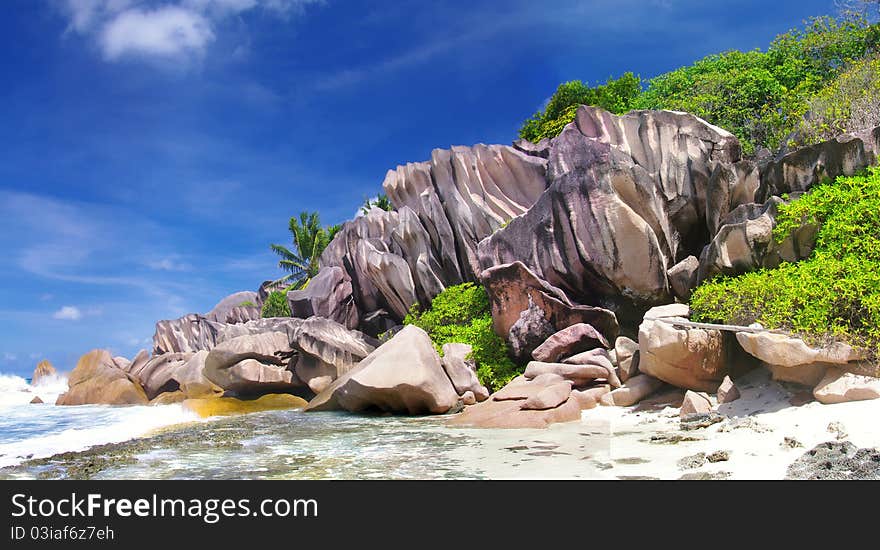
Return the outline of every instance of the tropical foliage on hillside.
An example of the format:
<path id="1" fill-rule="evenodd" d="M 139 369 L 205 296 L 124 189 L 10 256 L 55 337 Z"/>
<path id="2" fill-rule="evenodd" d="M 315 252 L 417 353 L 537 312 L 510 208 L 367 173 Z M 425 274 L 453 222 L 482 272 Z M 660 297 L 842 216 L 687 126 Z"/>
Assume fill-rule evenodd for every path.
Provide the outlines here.
<path id="1" fill-rule="evenodd" d="M 751 153 L 761 147 L 773 149 L 815 142 L 828 134 L 815 128 L 850 120 L 845 115 L 833 114 L 830 122 L 823 100 L 837 100 L 835 113 L 858 111 L 861 107 L 851 107 L 845 91 L 861 78 L 869 77 L 870 69 L 859 64 L 877 52 L 880 45 L 880 25 L 872 24 L 863 17 L 834 18 L 822 17 L 811 20 L 803 29 L 793 30 L 777 37 L 766 51 L 731 51 L 709 56 L 693 64 L 650 79 L 643 90 L 639 78 L 629 73 L 616 80 L 591 88 L 578 81 L 562 84 L 543 110 L 525 122 L 520 129 L 520 137 L 532 141 L 556 136 L 573 118 L 579 104 L 597 105 L 616 113 L 637 109 L 666 109 L 690 112 L 735 134 L 741 140 L 745 153 Z M 804 121 L 817 119 L 821 121 L 811 124 Z"/>
<path id="2" fill-rule="evenodd" d="M 815 224 L 819 229 L 815 248 L 809 259 L 796 263 L 784 263 L 776 269 L 766 269 L 734 277 L 722 277 L 699 286 L 692 295 L 691 306 L 696 319 L 703 321 L 742 324 L 757 322 L 769 328 L 784 328 L 815 339 L 831 337 L 863 345 L 876 352 L 880 350 L 880 168 L 872 168 L 865 175 L 838 178 L 835 182 L 824 182 L 796 200 L 780 207 L 773 238 L 779 242 L 802 224 Z"/>

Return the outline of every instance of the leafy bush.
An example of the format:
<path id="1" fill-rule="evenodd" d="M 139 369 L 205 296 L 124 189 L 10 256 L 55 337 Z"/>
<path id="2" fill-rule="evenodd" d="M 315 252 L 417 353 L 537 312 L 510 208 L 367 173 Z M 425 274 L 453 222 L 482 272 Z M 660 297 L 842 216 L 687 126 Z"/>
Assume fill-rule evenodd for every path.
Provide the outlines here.
<path id="1" fill-rule="evenodd" d="M 873 56 L 855 63 L 810 100 L 807 117 L 801 124 L 800 133 L 804 143 L 815 143 L 831 139 L 839 134 L 880 126 L 880 56 Z"/>
<path id="2" fill-rule="evenodd" d="M 522 372 L 508 357 L 506 343 L 493 330 L 488 296 L 483 288 L 472 283 L 465 283 L 460 285 L 449 287 L 433 299 L 429 309 L 421 312 L 415 304 L 403 323 L 416 325 L 427 332 L 438 351 L 442 353 L 442 346 L 447 343 L 461 343 L 470 344 L 473 348 L 472 357 L 477 365 L 477 374 L 481 382 L 491 390 L 498 389 Z"/>
<path id="3" fill-rule="evenodd" d="M 620 79 L 596 88 L 588 88 L 578 81 L 562 84 L 545 110 L 524 123 L 519 136 L 534 142 L 544 137 L 555 137 L 574 116 L 578 104 L 598 105 L 618 114 L 633 109 L 669 109 L 689 112 L 730 131 L 739 138 L 746 153 L 752 153 L 759 147 L 777 148 L 787 144 L 811 107 L 811 100 L 852 64 L 876 51 L 880 42 L 880 25 L 872 25 L 860 16 L 839 21 L 827 16 L 811 20 L 803 30 L 796 30 L 777 36 L 766 52 L 756 50 L 748 52 L 732 51 L 709 56 L 690 65 L 653 78 L 643 92 L 640 80 L 629 73 Z M 846 101 L 845 93 L 839 99 Z M 606 90 L 614 90 L 609 96 Z"/>
<path id="4" fill-rule="evenodd" d="M 286 293 L 279 291 L 273 291 L 268 296 L 263 306 L 261 314 L 261 318 L 286 317 L 291 317 L 292 315 L 289 303 L 287 299 Z"/>
<path id="5" fill-rule="evenodd" d="M 584 104 L 597 106 L 619 115 L 630 110 L 632 102 L 641 92 L 641 79 L 629 71 L 617 79 L 610 79 L 603 85 L 591 87 L 578 80 L 561 84 L 550 99 L 546 107 L 524 123 L 519 131 L 519 137 L 535 143 L 546 137 L 551 138 L 559 134 L 568 123 L 574 120 L 577 107 Z"/>
<path id="6" fill-rule="evenodd" d="M 252 301 L 245 301 L 238 304 L 238 307 L 258 307 L 258 305 Z"/>
<path id="7" fill-rule="evenodd" d="M 814 252 L 808 259 L 794 264 L 784 263 L 775 269 L 766 269 L 735 277 L 724 277 L 699 285 L 690 300 L 696 320 L 741 324 L 759 322 L 766 327 L 787 329 L 813 340 L 828 338 L 840 339 L 864 346 L 876 353 L 880 344 L 880 168 L 872 168 L 865 175 L 838 178 L 837 182 L 826 182 L 815 187 L 808 193 L 780 208 L 773 237 L 779 242 L 794 229 L 806 223 L 816 224 L 819 228 Z"/>

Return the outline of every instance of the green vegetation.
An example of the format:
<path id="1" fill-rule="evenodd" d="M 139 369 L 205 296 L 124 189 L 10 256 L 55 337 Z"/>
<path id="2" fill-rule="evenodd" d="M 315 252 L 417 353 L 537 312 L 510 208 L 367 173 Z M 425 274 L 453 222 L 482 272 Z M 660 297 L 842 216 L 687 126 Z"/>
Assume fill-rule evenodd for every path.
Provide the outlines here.
<path id="1" fill-rule="evenodd" d="M 238 303 L 238 307 L 258 307 L 258 305 L 252 301 L 245 301 L 239 304 Z"/>
<path id="2" fill-rule="evenodd" d="M 465 283 L 460 285 L 449 287 L 433 299 L 429 309 L 421 312 L 415 304 L 403 323 L 416 325 L 428 333 L 439 352 L 445 343 L 461 343 L 470 344 L 473 348 L 472 357 L 477 365 L 477 374 L 481 382 L 492 391 L 501 387 L 522 372 L 508 356 L 506 343 L 493 332 L 488 296 L 483 288 L 472 283 Z"/>
<path id="3" fill-rule="evenodd" d="M 278 291 L 273 291 L 268 296 L 263 306 L 261 313 L 261 318 L 287 317 L 291 317 L 292 315 L 289 303 L 287 299 L 286 292 Z"/>
<path id="4" fill-rule="evenodd" d="M 275 244 L 271 245 L 271 249 L 282 258 L 278 266 L 290 273 L 285 279 L 292 282 L 290 289 L 300 289 L 305 288 L 311 278 L 318 273 L 320 256 L 336 234 L 341 229 L 340 225 L 322 227 L 318 212 L 302 212 L 298 218 L 292 217 L 289 222 L 289 229 L 293 237 L 293 244 L 295 252 L 284 246 Z"/>
<path id="5" fill-rule="evenodd" d="M 773 237 L 779 242 L 802 224 L 816 224 L 819 228 L 815 250 L 808 259 L 794 264 L 784 263 L 776 269 L 766 269 L 731 278 L 722 277 L 698 286 L 690 303 L 697 319 L 703 321 L 742 324 L 758 322 L 766 327 L 787 329 L 814 340 L 834 338 L 865 346 L 875 353 L 880 349 L 880 168 L 872 168 L 865 175 L 838 178 L 836 182 L 824 182 L 803 196 L 780 208 Z"/>
<path id="6" fill-rule="evenodd" d="M 365 199 L 364 203 L 361 207 L 361 213 L 366 214 L 374 207 L 387 211 L 393 210 L 393 206 L 389 198 L 384 193 L 379 195 L 374 199 Z"/>
<path id="7" fill-rule="evenodd" d="M 740 140 L 746 153 L 751 153 L 760 147 L 775 149 L 784 145 L 798 145 L 819 141 L 829 134 L 804 128 L 805 116 L 813 109 L 821 108 L 822 93 L 837 100 L 835 112 L 849 112 L 848 102 L 862 97 L 845 95 L 852 87 L 840 82 L 832 92 L 836 78 L 848 78 L 851 83 L 859 79 L 847 75 L 858 62 L 876 52 L 880 43 L 880 26 L 860 16 L 852 16 L 842 20 L 826 17 L 812 19 L 804 29 L 791 31 L 777 37 L 766 51 L 731 51 L 709 56 L 693 64 L 653 78 L 642 92 L 639 79 L 630 73 L 595 88 L 588 88 L 578 81 L 562 84 L 549 102 L 546 109 L 525 122 L 520 130 L 520 137 L 533 141 L 556 136 L 573 117 L 579 104 L 597 105 L 616 113 L 637 109 L 666 109 L 690 112 L 735 134 Z M 847 118 L 835 115 L 833 119 L 846 122 Z M 851 126 L 837 125 L 851 131 Z"/>
<path id="8" fill-rule="evenodd" d="M 578 80 L 567 82 L 560 85 L 548 102 L 543 111 L 537 113 L 530 119 L 525 122 L 519 132 L 520 137 L 536 143 L 544 138 L 552 138 L 559 134 L 566 125 L 574 119 L 577 107 L 583 104 L 598 106 L 618 115 L 627 112 L 642 90 L 641 78 L 629 72 L 617 79 L 610 79 L 603 85 L 591 87 Z"/>
<path id="9" fill-rule="evenodd" d="M 880 56 L 875 55 L 853 63 L 851 67 L 813 97 L 809 103 L 809 114 L 802 123 L 799 130 L 805 143 L 812 143 L 827 140 L 848 131 L 855 131 L 880 126 Z"/>

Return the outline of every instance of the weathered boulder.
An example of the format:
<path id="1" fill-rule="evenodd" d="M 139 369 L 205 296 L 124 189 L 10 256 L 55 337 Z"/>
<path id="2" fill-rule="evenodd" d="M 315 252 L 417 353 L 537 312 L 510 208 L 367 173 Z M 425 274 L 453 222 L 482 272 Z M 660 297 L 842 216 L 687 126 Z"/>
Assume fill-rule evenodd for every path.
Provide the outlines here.
<path id="1" fill-rule="evenodd" d="M 352 282 L 341 266 L 329 266 L 321 271 L 309 281 L 307 288 L 300 290 L 290 291 L 287 295 L 293 317 L 306 319 L 310 317 L 316 316 L 332 320 L 350 329 L 358 328 L 359 322 L 358 311 L 352 295 Z"/>
<path id="2" fill-rule="evenodd" d="M 736 385 L 729 376 L 725 376 L 717 391 L 717 403 L 722 404 L 729 403 L 738 399 L 741 397 L 738 387 Z"/>
<path id="3" fill-rule="evenodd" d="M 712 403 L 710 398 L 706 393 L 700 392 L 696 392 L 688 390 L 685 394 L 680 410 L 680 416 L 683 418 L 693 414 L 707 414 L 712 411 Z"/>
<path id="4" fill-rule="evenodd" d="M 623 383 L 639 373 L 639 352 L 638 343 L 626 337 L 619 337 L 615 342 L 615 349 L 618 367 L 618 376 Z"/>
<path id="5" fill-rule="evenodd" d="M 521 405 L 521 410 L 546 410 L 555 408 L 565 403 L 569 398 L 572 388 L 572 384 L 567 381 L 554 384 L 543 389 L 534 396 L 527 399 Z"/>
<path id="6" fill-rule="evenodd" d="M 554 328 L 546 318 L 545 312 L 535 304 L 529 295 L 529 307 L 520 313 L 519 318 L 510 328 L 507 335 L 507 339 L 511 355 L 519 362 L 531 358 L 533 351 L 557 331 Z"/>
<path id="7" fill-rule="evenodd" d="M 681 388 L 714 393 L 727 373 L 727 367 L 723 336 L 719 330 L 677 326 L 666 321 L 662 318 L 651 317 L 652 310 L 645 314 L 645 319 L 639 327 L 639 371 Z"/>
<path id="8" fill-rule="evenodd" d="M 313 392 L 320 393 L 333 381 L 356 366 L 360 361 L 371 353 L 378 345 L 377 341 L 357 331 L 349 331 L 342 325 L 334 321 L 320 317 L 311 317 L 298 324 L 289 335 L 291 345 L 298 353 L 291 365 L 296 377 L 310 387 Z"/>
<path id="9" fill-rule="evenodd" d="M 493 321 L 493 328 L 498 335 L 509 340 L 512 328 L 519 320 L 523 312 L 538 309 L 555 332 L 579 323 L 585 323 L 594 327 L 608 340 L 614 339 L 620 330 L 615 314 L 607 309 L 589 306 L 574 305 L 563 291 L 542 280 L 521 262 L 515 261 L 509 264 L 493 266 L 481 273 L 480 278 L 489 295 Z"/>
<path id="10" fill-rule="evenodd" d="M 866 167 L 876 163 L 880 141 L 880 127 L 854 134 L 845 134 L 830 140 L 815 145 L 799 148 L 766 164 L 761 171 L 761 182 L 762 192 L 765 197 L 805 191 L 826 178 L 833 180 L 841 175 L 849 176 Z"/>
<path id="11" fill-rule="evenodd" d="M 524 376 L 515 377 L 510 383 L 483 402 L 468 407 L 450 421 L 450 425 L 490 428 L 544 428 L 554 423 L 579 420 L 581 407 L 579 400 L 572 396 L 571 383 L 557 375 L 546 373 L 529 380 Z"/>
<path id="12" fill-rule="evenodd" d="M 211 321 L 204 317 L 196 314 L 192 314 L 173 320 L 165 320 L 157 322 L 153 342 L 154 348 L 152 352 L 156 355 L 175 352 L 194 352 L 202 350 L 209 350 L 216 345 L 218 331 L 222 328 L 223 324 Z"/>
<path id="13" fill-rule="evenodd" d="M 700 264 L 697 257 L 691 255 L 671 267 L 667 271 L 667 275 L 674 294 L 678 298 L 685 301 L 689 299 L 693 290 L 697 286 L 698 278 L 698 272 Z"/>
<path id="14" fill-rule="evenodd" d="M 572 390 L 571 395 L 578 403 L 582 411 L 594 408 L 598 406 L 600 400 L 603 396 L 611 391 L 610 385 L 606 384 L 601 384 L 595 386 L 587 387 L 582 389 L 574 388 Z"/>
<path id="15" fill-rule="evenodd" d="M 288 335 L 280 332 L 268 332 L 260 334 L 239 336 L 226 341 L 213 348 L 206 357 L 203 373 L 208 380 L 225 390 L 243 394 L 259 394 L 289 390 L 303 385 L 288 367 L 288 359 L 293 353 Z"/>
<path id="16" fill-rule="evenodd" d="M 478 144 L 472 147 L 453 147 L 448 150 L 433 150 L 430 162 L 410 163 L 388 172 L 383 185 L 383 189 L 397 209 L 408 208 L 413 211 L 431 236 L 431 243 L 437 253 L 435 257 L 448 269 L 456 270 L 463 280 L 473 280 L 478 272 L 477 245 L 506 222 L 527 211 L 547 188 L 546 159 L 527 154 L 508 146 Z"/>
<path id="17" fill-rule="evenodd" d="M 142 350 L 126 370 L 141 384 L 150 400 L 162 393 L 176 391 L 180 385 L 175 378 L 176 371 L 184 366 L 193 357 L 194 353 L 170 353 L 149 358 L 146 351 Z"/>
<path id="18" fill-rule="evenodd" d="M 41 381 L 58 374 L 52 363 L 47 360 L 42 360 L 36 366 L 31 378 L 31 385 L 34 386 L 38 385 Z"/>
<path id="19" fill-rule="evenodd" d="M 664 386 L 664 381 L 645 374 L 640 374 L 628 380 L 625 385 L 601 396 L 600 401 L 600 405 L 613 406 L 621 406 L 625 407 L 634 405 L 658 390 Z"/>
<path id="20" fill-rule="evenodd" d="M 715 216 L 726 214 L 723 204 L 707 204 L 707 186 L 718 163 L 733 164 L 740 160 L 741 150 L 736 137 L 689 114 L 664 111 L 636 111 L 619 117 L 593 107 L 580 107 L 575 121 L 551 142 L 548 163 L 549 186 L 532 208 L 479 244 L 479 259 L 483 268 L 520 260 L 540 277 L 578 302 L 603 306 L 629 316 L 645 306 L 670 301 L 671 295 L 667 271 L 680 260 L 699 251 L 707 232 L 707 208 L 722 208 Z"/>
<path id="21" fill-rule="evenodd" d="M 864 351 L 841 342 L 818 348 L 811 347 L 800 338 L 785 334 L 766 331 L 767 332 L 737 332 L 736 338 L 742 348 L 748 353 L 767 364 L 783 367 L 792 367 L 817 363 L 844 365 L 850 362 L 859 361 L 865 358 Z"/>
<path id="22" fill-rule="evenodd" d="M 39 396 L 35 396 L 29 403 L 30 404 L 42 404 L 44 403 L 40 397 Z"/>
<path id="23" fill-rule="evenodd" d="M 723 218 L 721 227 L 701 253 L 697 277 L 698 281 L 704 281 L 718 274 L 734 276 L 763 267 L 776 267 L 780 260 L 773 237 L 773 230 L 778 207 L 783 201 L 778 197 L 771 197 L 764 205 L 748 204 L 739 206 Z"/>
<path id="24" fill-rule="evenodd" d="M 149 401 L 143 389 L 133 377 L 118 367 L 109 352 L 105 350 L 94 350 L 82 356 L 68 378 L 69 390 L 57 398 L 56 405 L 108 404 L 113 405 L 145 405 Z"/>
<path id="25" fill-rule="evenodd" d="M 593 350 L 581 353 L 561 361 L 566 364 L 581 365 L 591 365 L 600 367 L 607 372 L 607 376 L 604 377 L 612 387 L 620 387 L 621 383 L 617 371 L 612 362 L 609 351 L 599 348 Z"/>
<path id="26" fill-rule="evenodd" d="M 813 390 L 814 398 L 824 404 L 830 404 L 847 402 L 851 401 L 868 400 L 880 398 L 880 378 L 866 376 L 850 373 L 837 368 L 829 368 L 826 375 Z"/>
<path id="27" fill-rule="evenodd" d="M 489 395 L 488 389 L 481 385 L 476 373 L 476 363 L 470 358 L 473 348 L 469 344 L 449 343 L 443 345 L 441 363 L 453 386 L 458 394 L 462 396 L 470 391 L 477 401 L 484 401 Z"/>
<path id="28" fill-rule="evenodd" d="M 375 350 L 354 368 L 341 376 L 311 401 L 305 410 L 312 411 L 343 409 L 354 412 L 375 409 L 390 412 L 416 414 L 430 413 L 437 414 L 445 413 L 457 404 L 459 397 L 443 368 L 440 359 L 427 333 L 413 325 L 408 325 L 390 340 Z"/>
<path id="29" fill-rule="evenodd" d="M 261 318 L 261 309 L 259 304 L 262 303 L 257 292 L 249 291 L 241 291 L 228 296 L 222 300 L 209 312 L 204 315 L 207 320 L 220 323 L 237 324 Z"/>
<path id="30" fill-rule="evenodd" d="M 527 379 L 531 379 L 543 374 L 555 374 L 578 385 L 582 385 L 593 381 L 599 379 L 608 381 L 612 385 L 619 387 L 620 383 L 613 369 L 596 363 L 590 364 L 578 364 L 552 363 L 533 361 L 527 364 L 524 374 Z"/>
<path id="31" fill-rule="evenodd" d="M 556 423 L 578 421 L 581 417 L 581 410 L 579 402 L 572 396 L 558 407 L 542 410 L 536 410 L 522 409 L 523 400 L 515 400 L 497 401 L 490 399 L 466 408 L 463 412 L 450 419 L 449 424 L 455 426 L 463 426 L 477 428 L 516 429 L 542 429 Z"/>
<path id="32" fill-rule="evenodd" d="M 203 397 L 222 393 L 223 389 L 213 383 L 204 376 L 205 364 L 209 351 L 203 350 L 194 354 L 184 365 L 174 370 L 172 377 L 177 383 L 180 389 L 187 397 L 194 398 Z"/>
<path id="33" fill-rule="evenodd" d="M 608 342 L 605 337 L 589 324 L 583 323 L 577 323 L 557 332 L 532 352 L 532 356 L 536 361 L 551 362 L 582 352 L 598 348 L 609 348 Z"/>

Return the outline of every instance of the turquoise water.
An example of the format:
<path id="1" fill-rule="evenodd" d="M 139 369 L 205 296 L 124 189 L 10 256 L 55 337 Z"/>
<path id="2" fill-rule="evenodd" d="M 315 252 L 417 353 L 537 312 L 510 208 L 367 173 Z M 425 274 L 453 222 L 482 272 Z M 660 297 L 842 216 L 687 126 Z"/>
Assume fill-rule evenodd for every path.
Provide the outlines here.
<path id="1" fill-rule="evenodd" d="M 67 385 L 62 379 L 36 389 L 18 377 L 0 377 L 0 467 L 6 467 L 0 478 L 61 478 L 81 475 L 78 465 L 87 464 L 90 479 L 376 479 L 590 478 L 610 477 L 608 461 L 610 442 L 607 423 L 600 420 L 556 426 L 547 430 L 483 430 L 446 427 L 444 417 L 359 416 L 346 413 L 304 413 L 296 409 L 206 420 L 199 419 L 178 405 L 123 407 L 92 406 L 58 407 L 51 404 Z M 49 460 L 36 460 L 71 451 L 86 452 Z M 47 404 L 28 404 L 36 394 Z"/>

